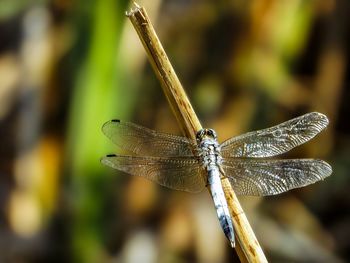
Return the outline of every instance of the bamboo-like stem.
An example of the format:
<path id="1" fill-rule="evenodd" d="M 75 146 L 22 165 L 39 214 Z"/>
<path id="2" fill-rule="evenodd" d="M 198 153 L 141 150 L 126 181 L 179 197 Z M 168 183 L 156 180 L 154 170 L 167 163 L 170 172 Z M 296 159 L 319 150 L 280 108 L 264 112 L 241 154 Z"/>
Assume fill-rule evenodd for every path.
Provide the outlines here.
<path id="1" fill-rule="evenodd" d="M 184 134 L 191 139 L 196 139 L 196 134 L 202 127 L 176 74 L 157 36 L 144 8 L 139 6 L 135 3 L 133 8 L 127 14 L 137 32 L 155 72 L 162 85 L 163 90 L 179 124 Z M 222 183 L 234 225 L 237 241 L 236 250 L 241 262 L 267 262 L 266 258 L 261 248 L 238 200 L 228 180 L 223 178 Z"/>
<path id="2" fill-rule="evenodd" d="M 127 14 L 139 36 L 140 39 L 148 55 L 149 60 L 163 88 L 163 90 L 173 111 L 182 131 L 186 136 L 195 140 L 196 132 L 202 128 L 200 123 L 194 112 L 194 111 L 180 82 L 163 48 L 146 13 L 145 9 L 134 3 L 135 8 L 128 12 Z"/>

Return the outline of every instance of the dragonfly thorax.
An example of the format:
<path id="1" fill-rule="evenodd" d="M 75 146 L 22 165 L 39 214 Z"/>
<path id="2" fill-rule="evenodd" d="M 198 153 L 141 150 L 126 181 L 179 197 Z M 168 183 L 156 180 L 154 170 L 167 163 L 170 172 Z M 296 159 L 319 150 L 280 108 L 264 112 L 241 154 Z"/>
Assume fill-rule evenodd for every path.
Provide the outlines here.
<path id="1" fill-rule="evenodd" d="M 218 168 L 221 163 L 222 163 L 222 159 L 220 151 L 221 151 L 219 143 L 217 141 L 217 137 L 215 131 L 211 129 L 201 129 L 197 134 L 197 141 L 199 153 L 199 155 L 201 158 L 204 168 L 209 171 L 215 168 Z"/>

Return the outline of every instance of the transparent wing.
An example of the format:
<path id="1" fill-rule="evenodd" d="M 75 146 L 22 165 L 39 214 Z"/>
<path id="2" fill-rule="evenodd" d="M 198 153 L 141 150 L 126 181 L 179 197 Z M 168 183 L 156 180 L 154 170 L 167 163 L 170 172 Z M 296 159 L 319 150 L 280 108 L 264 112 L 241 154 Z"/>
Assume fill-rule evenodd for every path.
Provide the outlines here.
<path id="1" fill-rule="evenodd" d="M 171 157 L 167 158 L 157 157 L 142 157 L 136 156 L 114 155 L 108 155 L 100 160 L 102 163 L 115 169 L 122 171 L 131 175 L 140 176 L 164 186 L 172 189 L 190 192 L 199 192 L 206 186 L 206 178 L 199 162 L 194 157 Z"/>
<path id="2" fill-rule="evenodd" d="M 224 160 L 222 166 L 236 194 L 243 195 L 265 196 L 278 194 L 292 189 L 302 187 L 314 183 L 327 177 L 332 173 L 332 169 L 330 165 L 322 160 L 308 159 L 265 160 L 261 159 L 240 159 L 231 158 Z"/>
<path id="3" fill-rule="evenodd" d="M 103 125 L 102 130 L 105 135 L 115 144 L 123 149 L 134 153 L 137 155 L 143 155 L 164 157 L 165 156 L 193 156 L 192 149 L 196 149 L 196 144 L 188 139 L 187 138 L 158 132 L 129 122 L 125 122 L 118 120 L 111 120 Z"/>
<path id="4" fill-rule="evenodd" d="M 280 124 L 276 126 L 262 130 L 250 132 L 230 139 L 221 144 L 221 152 L 223 157 L 268 157 L 278 155 L 288 151 L 297 146 L 306 142 L 315 136 L 328 125 L 328 120 L 326 116 L 320 113 L 312 112 Z"/>

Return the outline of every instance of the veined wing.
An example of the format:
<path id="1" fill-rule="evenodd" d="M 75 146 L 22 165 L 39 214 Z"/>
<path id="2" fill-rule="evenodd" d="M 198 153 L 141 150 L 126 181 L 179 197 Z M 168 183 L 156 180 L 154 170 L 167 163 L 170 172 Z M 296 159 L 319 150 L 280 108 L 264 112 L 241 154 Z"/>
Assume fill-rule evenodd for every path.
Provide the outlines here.
<path id="1" fill-rule="evenodd" d="M 184 137 L 177 136 L 159 132 L 128 122 L 117 120 L 111 120 L 103 125 L 102 130 L 105 135 L 115 144 L 123 149 L 134 153 L 138 155 L 157 156 L 161 157 L 168 156 L 193 156 L 192 149 L 196 149 L 196 143 Z"/>
<path id="2" fill-rule="evenodd" d="M 224 159 L 222 166 L 236 194 L 243 195 L 265 196 L 278 194 L 292 189 L 302 187 L 314 183 L 327 177 L 332 173 L 332 169 L 330 165 L 322 160 L 308 159 L 293 159 L 277 160 L 227 158 L 229 159 Z"/>
<path id="3" fill-rule="evenodd" d="M 221 153 L 223 157 L 268 157 L 278 155 L 288 151 L 297 146 L 311 139 L 327 126 L 329 121 L 325 115 L 317 112 L 312 112 L 293 119 L 273 127 L 257 131 L 250 132 L 230 139 L 221 144 Z"/>
<path id="4" fill-rule="evenodd" d="M 161 185 L 172 189 L 190 192 L 199 192 L 206 186 L 206 177 L 204 176 L 202 167 L 198 160 L 193 157 L 170 157 L 166 158 L 158 157 L 144 157 L 136 156 L 114 155 L 108 155 L 100 160 L 102 163 L 115 169 L 122 171 L 131 175 L 140 176 L 155 182 Z"/>

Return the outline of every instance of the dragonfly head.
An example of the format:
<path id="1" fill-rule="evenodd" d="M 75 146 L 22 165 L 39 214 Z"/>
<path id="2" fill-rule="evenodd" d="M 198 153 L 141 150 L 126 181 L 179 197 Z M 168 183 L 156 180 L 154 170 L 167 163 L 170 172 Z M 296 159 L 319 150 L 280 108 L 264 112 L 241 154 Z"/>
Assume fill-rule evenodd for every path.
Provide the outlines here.
<path id="1" fill-rule="evenodd" d="M 197 142 L 201 142 L 204 138 L 210 138 L 216 140 L 217 138 L 216 132 L 212 129 L 210 129 L 204 128 L 197 132 L 196 136 Z"/>

